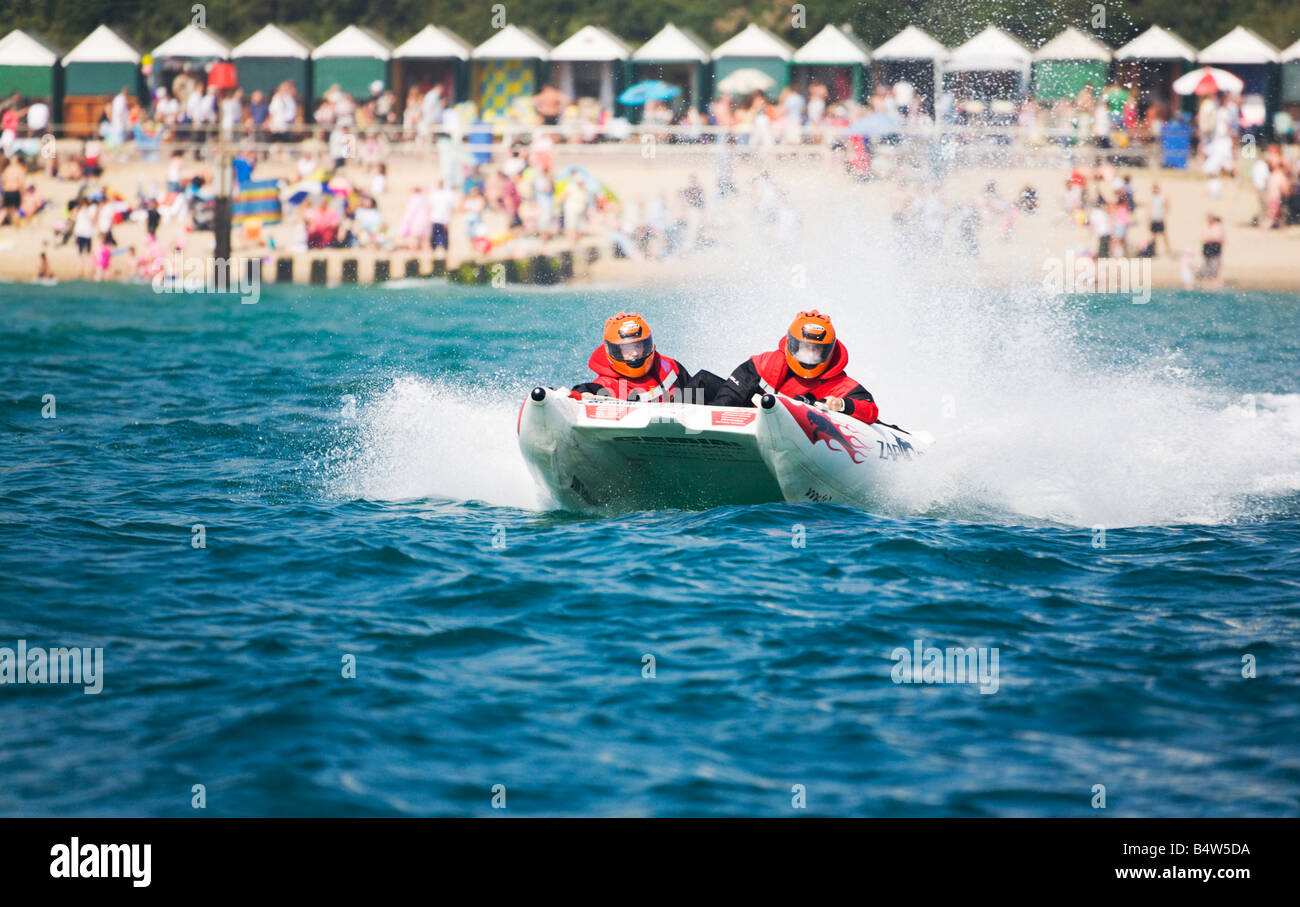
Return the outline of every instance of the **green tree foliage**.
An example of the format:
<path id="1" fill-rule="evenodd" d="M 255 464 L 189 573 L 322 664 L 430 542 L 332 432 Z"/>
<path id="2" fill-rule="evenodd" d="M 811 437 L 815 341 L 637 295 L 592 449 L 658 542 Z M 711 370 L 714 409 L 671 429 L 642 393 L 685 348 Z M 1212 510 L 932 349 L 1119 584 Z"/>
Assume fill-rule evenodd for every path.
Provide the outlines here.
<path id="1" fill-rule="evenodd" d="M 803 4 L 805 28 L 794 28 L 795 4 L 778 0 L 618 0 L 502 0 L 508 22 L 528 26 L 555 44 L 586 24 L 603 25 L 634 45 L 644 41 L 669 21 L 693 31 L 715 46 L 751 21 L 767 27 L 798 47 L 826 24 L 848 24 L 870 46 L 878 45 L 908 24 L 915 24 L 952 46 L 991 24 L 1003 27 L 1035 47 L 1070 24 L 1093 33 L 1114 46 L 1130 39 L 1153 23 L 1170 28 L 1196 46 L 1204 46 L 1240 23 L 1284 47 L 1300 36 L 1300 4 L 1287 0 L 1224 0 L 1216 4 L 1194 4 L 1181 0 L 827 0 L 808 0 Z M 209 0 L 204 4 L 207 26 L 233 43 L 242 40 L 268 22 L 289 26 L 318 44 L 348 24 L 363 24 L 398 43 L 429 22 L 448 27 L 472 43 L 484 41 L 492 32 L 493 2 L 487 0 L 242 0 Z M 153 47 L 189 23 L 194 14 L 190 0 L 0 0 L 0 24 L 40 34 L 62 49 L 68 49 L 101 23 L 113 26 L 145 49 Z M 1093 26 L 1104 15 L 1104 27 Z"/>

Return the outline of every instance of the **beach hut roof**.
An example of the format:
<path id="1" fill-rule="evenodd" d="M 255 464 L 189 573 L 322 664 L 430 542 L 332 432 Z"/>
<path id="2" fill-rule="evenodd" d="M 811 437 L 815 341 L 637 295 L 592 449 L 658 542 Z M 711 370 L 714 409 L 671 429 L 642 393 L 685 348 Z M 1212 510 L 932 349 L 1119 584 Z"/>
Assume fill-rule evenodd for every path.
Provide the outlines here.
<path id="1" fill-rule="evenodd" d="M 1197 56 L 1197 61 L 1201 63 L 1219 65 L 1275 63 L 1280 61 L 1280 53 L 1277 47 L 1249 29 L 1238 25 L 1231 31 L 1201 51 Z"/>
<path id="2" fill-rule="evenodd" d="M 1025 70 L 1031 62 L 1031 53 L 1027 47 L 1008 33 L 994 26 L 989 26 L 982 31 L 953 50 L 947 61 L 947 69 L 954 70 L 985 71 Z"/>
<path id="3" fill-rule="evenodd" d="M 1034 59 L 1045 61 L 1065 61 L 1092 60 L 1110 62 L 1112 55 L 1110 49 L 1104 44 L 1093 37 L 1071 26 L 1066 28 L 1063 32 L 1047 42 L 1034 53 Z"/>
<path id="4" fill-rule="evenodd" d="M 393 51 L 393 58 L 440 59 L 449 59 L 468 60 L 473 49 L 471 45 L 451 30 L 432 25 L 427 25 L 421 30 Z"/>
<path id="5" fill-rule="evenodd" d="M 1282 62 L 1289 62 L 1300 61 L 1300 40 L 1298 40 L 1280 53 L 1280 58 Z"/>
<path id="6" fill-rule="evenodd" d="M 628 59 L 631 54 L 631 48 L 614 34 L 599 26 L 587 25 L 554 48 L 550 56 L 551 61 L 594 62 L 602 62 Z"/>
<path id="7" fill-rule="evenodd" d="M 1114 57 L 1120 60 L 1134 59 L 1151 60 L 1182 60 L 1195 61 L 1197 52 L 1194 47 L 1174 33 L 1157 25 L 1153 25 L 1146 31 L 1117 50 Z"/>
<path id="8" fill-rule="evenodd" d="M 793 54 L 793 47 L 770 32 L 752 23 L 739 33 L 714 49 L 711 56 L 714 60 L 737 57 L 776 58 L 789 61 Z"/>
<path id="9" fill-rule="evenodd" d="M 909 25 L 896 35 L 877 48 L 873 53 L 875 60 L 938 60 L 947 57 L 947 50 L 942 43 L 919 28 Z"/>
<path id="10" fill-rule="evenodd" d="M 152 50 L 152 56 L 156 58 L 214 58 L 227 59 L 232 46 L 209 29 L 189 25 Z"/>
<path id="11" fill-rule="evenodd" d="M 511 24 L 498 31 L 490 38 L 471 52 L 474 59 L 549 59 L 552 47 L 528 28 Z"/>
<path id="12" fill-rule="evenodd" d="M 60 52 L 42 39 L 25 31 L 15 29 L 0 40 L 0 64 L 8 66 L 23 66 L 46 67 L 53 66 L 59 61 Z"/>
<path id="13" fill-rule="evenodd" d="M 232 49 L 231 57 L 235 59 L 252 57 L 257 58 L 280 58 L 309 59 L 314 48 L 311 44 L 292 31 L 272 24 L 268 24 Z"/>
<path id="14" fill-rule="evenodd" d="M 314 50 L 311 55 L 312 59 L 343 58 L 367 58 L 385 60 L 390 59 L 393 49 L 391 44 L 375 32 L 367 28 L 349 24 Z"/>
<path id="15" fill-rule="evenodd" d="M 690 62 L 707 63 L 712 55 L 708 45 L 691 32 L 669 23 L 632 54 L 632 60 L 637 61 L 664 62 Z"/>
<path id="16" fill-rule="evenodd" d="M 138 64 L 141 59 L 141 52 L 130 41 L 108 26 L 101 24 L 62 58 L 65 66 L 71 63 L 125 63 Z"/>
<path id="17" fill-rule="evenodd" d="M 850 64 L 867 64 L 870 60 L 870 54 L 866 46 L 856 39 L 850 30 L 828 24 L 811 39 L 796 51 L 793 56 L 793 62 L 803 64 L 841 65 Z"/>

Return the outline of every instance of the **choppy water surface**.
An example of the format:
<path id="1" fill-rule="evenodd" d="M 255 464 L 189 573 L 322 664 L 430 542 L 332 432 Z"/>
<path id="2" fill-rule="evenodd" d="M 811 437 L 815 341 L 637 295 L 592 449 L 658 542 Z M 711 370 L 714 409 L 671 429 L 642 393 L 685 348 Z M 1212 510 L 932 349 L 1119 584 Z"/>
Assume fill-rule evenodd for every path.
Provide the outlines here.
<path id="1" fill-rule="evenodd" d="M 723 372 L 780 337 L 797 300 L 754 284 L 665 292 L 460 290 L 437 284 L 399 289 L 266 290 L 257 306 L 229 297 L 156 296 L 141 287 L 7 287 L 0 308 L 0 405 L 5 455 L 0 471 L 0 645 L 104 647 L 103 693 L 62 686 L 0 685 L 0 813 L 191 815 L 192 784 L 206 785 L 208 814 L 490 814 L 493 785 L 506 785 L 508 814 L 791 815 L 792 786 L 804 784 L 808 813 L 827 815 L 1092 815 L 1093 785 L 1106 785 L 1108 814 L 1295 815 L 1300 808 L 1300 300 L 1296 296 L 1157 293 L 1149 304 L 896 283 L 888 293 L 830 284 L 811 302 L 831 312 L 852 353 L 851 372 L 875 392 L 886 419 L 929 429 L 940 443 L 889 495 L 884 513 L 802 504 L 589 517 L 552 511 L 538 496 L 516 450 L 514 416 L 528 386 L 576 381 L 606 315 L 633 306 L 653 321 L 660 346 L 692 367 Z M 972 684 L 894 684 L 892 652 L 915 642 L 999 650 L 996 693 Z M 344 655 L 356 656 L 356 679 L 342 677 Z"/>

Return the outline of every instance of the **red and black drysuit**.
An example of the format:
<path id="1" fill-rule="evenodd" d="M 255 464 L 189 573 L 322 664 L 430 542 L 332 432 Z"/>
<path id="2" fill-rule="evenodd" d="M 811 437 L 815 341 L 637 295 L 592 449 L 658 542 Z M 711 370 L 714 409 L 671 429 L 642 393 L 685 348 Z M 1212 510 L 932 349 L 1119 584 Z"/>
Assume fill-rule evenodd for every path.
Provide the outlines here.
<path id="1" fill-rule="evenodd" d="M 604 346 L 598 346 L 591 355 L 588 365 L 595 374 L 594 380 L 576 385 L 571 389 L 570 396 L 578 400 L 584 392 L 620 399 L 647 402 L 703 402 L 726 386 L 721 379 L 707 371 L 694 376 L 678 362 L 657 352 L 653 353 L 654 361 L 646 376 L 631 378 L 614 371 Z"/>
<path id="2" fill-rule="evenodd" d="M 868 424 L 878 421 L 879 410 L 868 390 L 844 372 L 849 358 L 846 348 L 837 339 L 827 369 L 816 378 L 804 378 L 797 375 L 788 367 L 784 336 L 775 350 L 751 357 L 733 371 L 730 378 L 708 402 L 719 406 L 751 406 L 754 394 L 777 393 L 809 402 L 822 401 L 831 396 L 844 400 L 844 413 Z"/>

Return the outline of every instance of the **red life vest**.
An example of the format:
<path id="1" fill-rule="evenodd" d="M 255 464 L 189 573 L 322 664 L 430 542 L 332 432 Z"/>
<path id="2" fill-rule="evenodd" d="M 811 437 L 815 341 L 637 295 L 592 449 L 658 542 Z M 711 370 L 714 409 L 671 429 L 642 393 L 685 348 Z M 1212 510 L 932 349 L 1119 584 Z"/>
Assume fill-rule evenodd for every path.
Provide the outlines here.
<path id="1" fill-rule="evenodd" d="M 636 390 L 640 401 L 651 402 L 664 402 L 677 383 L 679 375 L 678 365 L 675 361 L 656 352 L 654 364 L 645 375 L 639 378 L 630 378 L 614 371 L 603 345 L 597 347 L 590 357 L 588 365 L 596 375 L 593 382 L 610 391 L 612 397 L 626 401 L 631 391 Z M 570 393 L 576 398 L 580 394 Z"/>
<path id="2" fill-rule="evenodd" d="M 777 393 L 792 397 L 810 394 L 817 400 L 832 396 L 843 398 L 860 386 L 859 382 L 845 374 L 848 358 L 847 349 L 837 339 L 828 368 L 819 376 L 814 378 L 804 378 L 795 374 L 789 369 L 786 358 L 785 341 L 783 336 L 776 350 L 750 357 L 760 378 L 760 386 L 765 393 Z M 855 400 L 853 417 L 868 423 L 876 421 L 878 409 L 874 403 L 865 403 Z"/>

